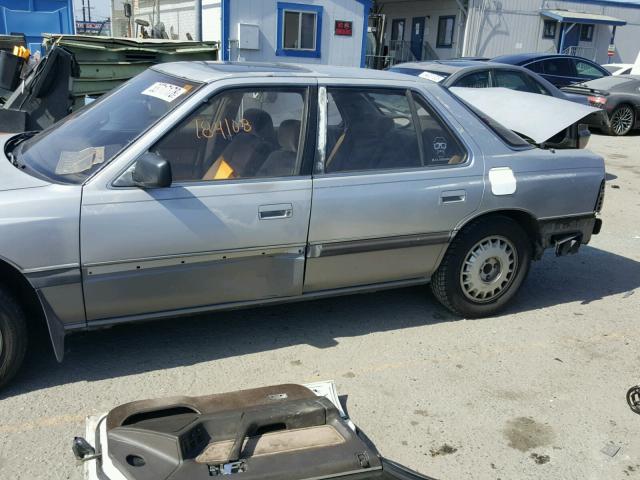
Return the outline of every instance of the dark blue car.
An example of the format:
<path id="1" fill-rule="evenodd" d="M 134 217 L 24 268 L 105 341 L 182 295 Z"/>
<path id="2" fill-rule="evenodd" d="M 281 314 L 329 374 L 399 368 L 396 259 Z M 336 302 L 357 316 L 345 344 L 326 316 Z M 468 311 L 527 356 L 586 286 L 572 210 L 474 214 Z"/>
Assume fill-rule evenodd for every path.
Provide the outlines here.
<path id="1" fill-rule="evenodd" d="M 490 61 L 500 63 L 522 66 L 540 75 L 558 88 L 599 78 L 611 75 L 608 71 L 596 63 L 585 58 L 575 56 L 555 54 L 528 53 L 524 54 L 503 55 L 494 58 Z"/>

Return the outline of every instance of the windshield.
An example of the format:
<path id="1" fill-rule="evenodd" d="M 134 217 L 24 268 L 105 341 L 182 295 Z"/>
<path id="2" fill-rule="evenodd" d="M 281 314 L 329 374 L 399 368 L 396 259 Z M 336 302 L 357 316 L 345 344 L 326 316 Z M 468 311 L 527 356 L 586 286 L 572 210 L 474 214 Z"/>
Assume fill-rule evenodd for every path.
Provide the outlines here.
<path id="1" fill-rule="evenodd" d="M 12 153 L 14 161 L 25 168 L 26 173 L 32 170 L 34 174 L 56 181 L 66 183 L 82 183 L 93 173 L 111 160 L 114 156 L 154 123 L 164 116 L 192 94 L 200 84 L 166 75 L 153 70 L 147 70 L 108 95 L 67 117 L 43 132 L 19 144 Z"/>

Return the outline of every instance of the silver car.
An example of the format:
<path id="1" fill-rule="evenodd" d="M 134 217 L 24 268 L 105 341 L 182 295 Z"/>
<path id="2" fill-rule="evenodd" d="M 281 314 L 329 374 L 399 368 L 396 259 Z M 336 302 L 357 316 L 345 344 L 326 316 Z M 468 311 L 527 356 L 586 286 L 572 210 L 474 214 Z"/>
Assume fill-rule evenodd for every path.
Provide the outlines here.
<path id="1" fill-rule="evenodd" d="M 46 321 L 57 359 L 62 361 L 65 336 L 74 332 L 128 322 L 429 283 L 436 297 L 449 309 L 464 317 L 493 315 L 513 298 L 527 275 L 531 261 L 540 258 L 546 248 L 555 246 L 557 255 L 574 253 L 600 229 L 605 174 L 603 159 L 585 150 L 540 150 L 484 116 L 435 83 L 417 77 L 360 69 L 199 62 L 158 65 L 45 131 L 1 137 L 0 186 L 1 229 L 0 242 L 0 384 L 6 384 L 16 372 L 26 352 L 28 330 Z"/>

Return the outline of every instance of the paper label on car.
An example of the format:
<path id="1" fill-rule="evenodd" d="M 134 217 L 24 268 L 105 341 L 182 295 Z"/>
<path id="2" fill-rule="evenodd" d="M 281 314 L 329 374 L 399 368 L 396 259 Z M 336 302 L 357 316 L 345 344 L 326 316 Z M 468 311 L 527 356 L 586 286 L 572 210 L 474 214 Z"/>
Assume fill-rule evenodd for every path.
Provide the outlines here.
<path id="1" fill-rule="evenodd" d="M 62 151 L 60 157 L 55 169 L 55 173 L 59 175 L 63 175 L 79 173 L 88 170 L 93 166 L 104 162 L 105 158 L 105 150 L 104 146 L 99 147 L 90 147 L 77 152 L 69 151 Z"/>
<path id="2" fill-rule="evenodd" d="M 426 72 L 426 71 L 418 75 L 420 76 L 418 77 L 422 78 L 436 82 L 439 82 L 445 78 L 444 76 L 439 75 L 429 72 Z"/>
<path id="3" fill-rule="evenodd" d="M 187 89 L 180 86 L 175 85 L 163 82 L 155 82 L 155 83 L 143 91 L 142 92 L 143 95 L 151 96 L 162 100 L 169 103 L 171 102 L 188 91 Z"/>

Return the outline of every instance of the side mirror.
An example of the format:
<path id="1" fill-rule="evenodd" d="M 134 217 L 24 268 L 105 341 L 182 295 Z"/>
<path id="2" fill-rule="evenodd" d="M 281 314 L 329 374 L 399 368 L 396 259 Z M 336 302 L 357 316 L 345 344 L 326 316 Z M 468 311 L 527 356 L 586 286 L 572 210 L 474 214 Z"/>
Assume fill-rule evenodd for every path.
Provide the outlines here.
<path id="1" fill-rule="evenodd" d="M 156 153 L 151 152 L 147 152 L 137 159 L 132 175 L 132 179 L 135 185 L 142 188 L 162 188 L 171 186 L 172 180 L 172 175 L 171 166 L 169 162 L 161 156 Z"/>

